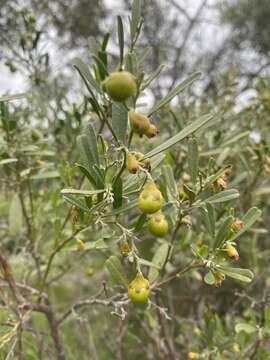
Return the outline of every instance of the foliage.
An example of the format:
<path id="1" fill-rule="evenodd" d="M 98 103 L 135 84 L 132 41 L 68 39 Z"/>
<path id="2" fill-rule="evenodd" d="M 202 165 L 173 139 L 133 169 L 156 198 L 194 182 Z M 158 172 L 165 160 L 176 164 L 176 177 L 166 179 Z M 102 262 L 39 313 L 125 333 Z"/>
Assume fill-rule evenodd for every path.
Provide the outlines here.
<path id="1" fill-rule="evenodd" d="M 256 79 L 250 85 L 256 95 L 241 108 L 235 107 L 238 94 L 237 73 L 215 79 L 213 98 L 196 97 L 192 90 L 199 83 L 200 73 L 194 72 L 150 105 L 144 90 L 161 75 L 159 70 L 145 76 L 145 64 L 141 59 L 137 44 L 143 23 L 140 0 L 134 0 L 128 31 L 123 25 L 122 19 L 118 16 L 119 72 L 123 70 L 130 72 L 135 83 L 126 101 L 114 102 L 104 84 L 109 74 L 115 71 L 107 50 L 109 38 L 108 33 L 91 51 L 91 68 L 78 57 L 72 63 L 86 90 L 81 104 L 71 104 L 61 88 L 49 108 L 43 109 L 34 96 L 18 95 L 0 98 L 1 115 L 0 160 L 1 185 L 0 226 L 1 239 L 0 265 L 1 273 L 0 358 L 37 359 L 153 359 L 268 359 L 270 325 L 269 318 L 269 273 L 267 261 L 268 248 L 269 186 L 270 161 L 269 150 L 269 88 L 267 79 Z M 166 232 L 148 227 L 153 216 L 166 222 Z M 134 110 L 139 124 L 144 120 L 144 126 L 139 129 L 130 125 Z M 152 234 L 162 233 L 162 239 Z"/>

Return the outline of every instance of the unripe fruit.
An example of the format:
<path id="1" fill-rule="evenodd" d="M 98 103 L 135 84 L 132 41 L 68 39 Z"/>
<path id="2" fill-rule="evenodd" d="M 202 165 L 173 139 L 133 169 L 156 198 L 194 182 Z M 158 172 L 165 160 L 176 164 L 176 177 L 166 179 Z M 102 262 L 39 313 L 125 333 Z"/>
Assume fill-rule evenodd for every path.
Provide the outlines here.
<path id="1" fill-rule="evenodd" d="M 139 197 L 138 204 L 139 209 L 144 213 L 149 214 L 155 213 L 161 209 L 164 200 L 161 193 L 153 182 L 148 182 L 145 186 Z"/>
<path id="2" fill-rule="evenodd" d="M 126 166 L 129 172 L 133 174 L 137 173 L 137 172 L 139 168 L 139 163 L 135 156 L 133 154 L 129 153 L 128 152 L 127 157 Z"/>
<path id="3" fill-rule="evenodd" d="M 234 258 L 236 260 L 240 259 L 239 258 L 239 254 L 237 250 L 231 243 L 227 242 L 226 245 L 226 249 L 228 256 Z"/>
<path id="4" fill-rule="evenodd" d="M 128 293 L 129 298 L 135 303 L 139 303 L 147 301 L 149 297 L 150 292 L 150 288 L 149 281 L 141 274 L 137 274 L 137 275 L 133 281 L 129 284 Z"/>
<path id="5" fill-rule="evenodd" d="M 154 124 L 150 124 L 150 125 L 146 132 L 145 131 L 145 135 L 149 138 L 152 138 L 156 136 L 157 136 L 158 132 L 159 134 L 159 130 Z"/>
<path id="6" fill-rule="evenodd" d="M 126 71 L 119 71 L 111 73 L 103 82 L 103 85 L 105 90 L 111 98 L 115 101 L 122 102 L 126 100 L 130 97 L 135 95 L 137 88 L 134 76 L 130 73 Z"/>
<path id="7" fill-rule="evenodd" d="M 168 223 L 165 217 L 162 213 L 161 211 L 158 212 L 152 215 L 148 221 L 148 229 L 151 234 L 157 237 L 163 237 L 167 234 L 168 230 Z"/>
<path id="8" fill-rule="evenodd" d="M 131 127 L 134 132 L 142 136 L 143 135 L 147 132 L 150 126 L 150 120 L 144 115 L 140 113 L 134 111 L 130 111 L 129 114 L 129 118 Z"/>

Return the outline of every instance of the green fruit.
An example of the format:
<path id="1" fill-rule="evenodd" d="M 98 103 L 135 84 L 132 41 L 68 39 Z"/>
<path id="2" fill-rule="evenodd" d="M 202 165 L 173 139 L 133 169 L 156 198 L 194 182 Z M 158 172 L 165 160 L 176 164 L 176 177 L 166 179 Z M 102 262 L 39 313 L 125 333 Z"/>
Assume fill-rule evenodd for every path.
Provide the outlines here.
<path id="1" fill-rule="evenodd" d="M 111 73 L 104 81 L 103 84 L 105 90 L 111 98 L 115 101 L 122 102 L 126 100 L 130 97 L 135 95 L 137 88 L 134 76 L 130 73 L 126 71 L 119 71 Z"/>
<path id="2" fill-rule="evenodd" d="M 129 284 L 128 293 L 129 298 L 135 303 L 139 303 L 147 301 L 149 297 L 150 292 L 150 288 L 149 281 L 141 274 L 137 274 L 137 275 L 133 281 Z"/>
<path id="3" fill-rule="evenodd" d="M 145 131 L 145 135 L 149 138 L 151 138 L 157 136 L 157 135 L 159 132 L 159 130 L 155 125 L 151 124 L 150 125 L 146 132 Z"/>
<path id="4" fill-rule="evenodd" d="M 138 204 L 139 209 L 144 213 L 151 214 L 156 212 L 160 210 L 162 206 L 164 201 L 163 197 L 161 193 L 153 182 L 148 182 L 145 186 L 139 197 Z"/>
<path id="5" fill-rule="evenodd" d="M 140 113 L 138 113 L 134 111 L 130 111 L 129 116 L 130 124 L 133 131 L 138 134 L 142 136 L 142 135 L 146 134 L 150 126 L 150 120 L 144 115 Z"/>
<path id="6" fill-rule="evenodd" d="M 160 211 L 152 215 L 148 221 L 148 229 L 151 234 L 157 237 L 163 237 L 167 234 L 168 230 L 168 223 L 164 215 Z"/>
<path id="7" fill-rule="evenodd" d="M 137 172 L 139 168 L 139 163 L 135 156 L 136 155 L 134 155 L 130 153 L 127 154 L 127 159 L 126 166 L 129 172 L 133 174 L 137 173 Z"/>

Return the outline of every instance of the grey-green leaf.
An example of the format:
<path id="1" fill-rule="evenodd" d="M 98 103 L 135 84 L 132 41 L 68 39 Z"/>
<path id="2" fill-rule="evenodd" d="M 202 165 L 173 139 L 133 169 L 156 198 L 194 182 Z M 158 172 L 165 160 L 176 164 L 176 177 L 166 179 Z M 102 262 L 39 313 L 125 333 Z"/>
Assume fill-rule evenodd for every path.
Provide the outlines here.
<path id="1" fill-rule="evenodd" d="M 137 31 L 141 17 L 141 0 L 134 0 L 132 6 L 132 11 L 130 25 L 130 33 L 132 43 L 135 40 Z"/>
<path id="2" fill-rule="evenodd" d="M 177 143 L 193 133 L 214 118 L 211 114 L 207 114 L 198 119 L 186 127 L 174 136 L 155 148 L 145 155 L 144 155 L 143 159 L 149 158 L 154 156 L 166 150 Z"/>
<path id="3" fill-rule="evenodd" d="M 162 268 L 166 260 L 168 254 L 169 248 L 169 247 L 168 243 L 164 243 L 160 246 L 159 246 L 154 255 L 152 261 L 152 263 L 156 264 L 159 268 Z M 152 283 L 158 278 L 159 272 L 156 268 L 151 267 L 149 271 L 148 277 L 151 284 Z"/>
<path id="4" fill-rule="evenodd" d="M 217 267 L 218 269 L 219 270 L 226 275 L 236 280 L 243 281 L 241 282 L 249 283 L 253 280 L 254 276 L 254 274 L 248 269 L 236 268 L 221 266 L 221 265 Z"/>
<path id="5" fill-rule="evenodd" d="M 188 140 L 188 163 L 191 176 L 191 179 L 194 187 L 196 184 L 197 177 L 198 171 L 198 158 L 199 160 L 198 153 L 198 147 L 197 142 L 195 138 L 192 138 Z"/>
<path id="6" fill-rule="evenodd" d="M 156 103 L 150 111 L 148 115 L 148 116 L 152 116 L 151 115 L 159 110 L 167 104 L 176 96 L 181 92 L 187 87 L 191 85 L 194 81 L 198 80 L 201 76 L 201 73 L 199 72 L 195 72 L 169 92 L 164 98 L 156 102 Z"/>
<path id="7" fill-rule="evenodd" d="M 206 199 L 205 201 L 212 204 L 221 203 L 229 201 L 235 199 L 239 197 L 239 192 L 235 189 L 228 189 L 230 190 L 225 190 L 214 195 Z"/>
<path id="8" fill-rule="evenodd" d="M 106 267 L 110 273 L 111 276 L 115 283 L 123 285 L 126 287 L 128 286 L 128 280 L 125 275 L 123 267 L 118 257 L 116 256 L 111 256 L 106 260 L 105 265 Z"/>
<path id="9" fill-rule="evenodd" d="M 87 66 L 81 59 L 77 58 L 76 57 L 73 61 L 73 65 L 77 70 L 80 74 L 84 81 L 88 83 L 89 87 L 90 86 L 99 93 L 101 94 L 103 93 L 99 85 L 92 75 Z"/>
<path id="10" fill-rule="evenodd" d="M 9 211 L 9 232 L 11 236 L 16 236 L 20 235 L 23 225 L 23 216 L 21 204 L 18 194 L 14 194 L 11 201 Z"/>
<path id="11" fill-rule="evenodd" d="M 127 127 L 128 121 L 128 112 L 125 106 L 121 103 L 113 103 L 112 108 L 112 125 L 115 133 L 117 137 L 120 141 L 124 143 L 126 136 Z"/>

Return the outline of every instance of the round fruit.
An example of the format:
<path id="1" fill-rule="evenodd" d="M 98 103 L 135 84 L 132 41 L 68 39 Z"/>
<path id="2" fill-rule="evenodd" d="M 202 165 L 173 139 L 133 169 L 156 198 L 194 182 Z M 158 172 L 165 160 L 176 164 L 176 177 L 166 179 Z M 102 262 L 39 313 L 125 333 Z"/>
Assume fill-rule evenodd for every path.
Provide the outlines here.
<path id="1" fill-rule="evenodd" d="M 137 172 L 139 168 L 139 163 L 135 156 L 133 154 L 129 153 L 127 155 L 127 159 L 126 166 L 129 172 L 133 174 L 137 173 Z"/>
<path id="2" fill-rule="evenodd" d="M 105 90 L 111 98 L 115 101 L 122 102 L 126 100 L 130 97 L 134 95 L 135 95 L 137 88 L 134 76 L 130 73 L 126 71 L 119 71 L 111 73 L 104 81 L 103 84 Z"/>
<path id="3" fill-rule="evenodd" d="M 168 230 L 168 223 L 164 215 L 160 211 L 152 215 L 148 221 L 148 226 L 149 232 L 153 235 L 157 237 L 163 237 L 167 234 Z"/>
<path id="4" fill-rule="evenodd" d="M 145 135 L 149 138 L 155 137 L 159 132 L 159 130 L 155 125 L 150 123 L 150 126 L 149 127 L 145 133 Z"/>
<path id="5" fill-rule="evenodd" d="M 144 213 L 151 214 L 156 212 L 160 210 L 162 206 L 164 201 L 163 197 L 161 193 L 157 188 L 155 184 L 151 182 L 146 184 L 143 191 L 141 193 L 139 197 L 138 204 L 139 209 Z"/>
<path id="6" fill-rule="evenodd" d="M 136 133 L 142 136 L 143 135 L 147 132 L 150 126 L 150 120 L 144 115 L 140 113 L 138 113 L 134 111 L 130 111 L 129 115 L 130 123 L 132 130 Z"/>
<path id="7" fill-rule="evenodd" d="M 133 281 L 129 284 L 128 293 L 129 298 L 135 303 L 138 303 L 147 301 L 149 297 L 150 292 L 150 288 L 149 281 L 141 274 L 137 274 L 137 275 Z"/>

